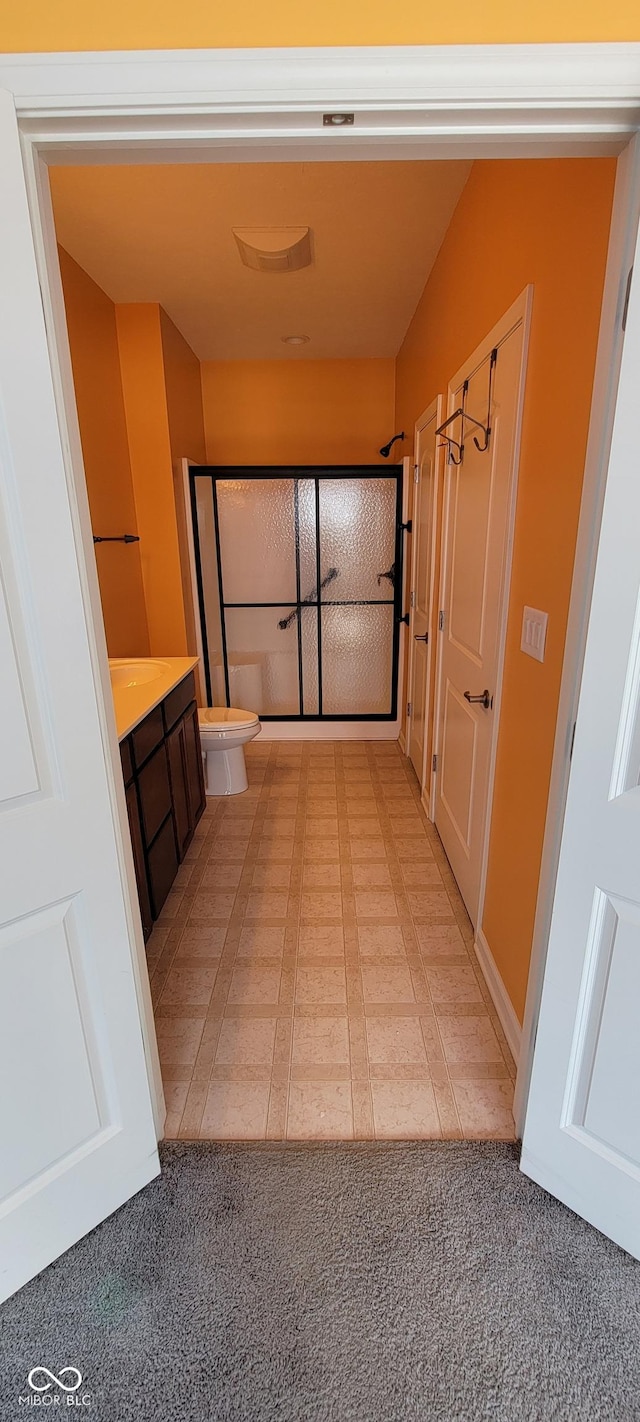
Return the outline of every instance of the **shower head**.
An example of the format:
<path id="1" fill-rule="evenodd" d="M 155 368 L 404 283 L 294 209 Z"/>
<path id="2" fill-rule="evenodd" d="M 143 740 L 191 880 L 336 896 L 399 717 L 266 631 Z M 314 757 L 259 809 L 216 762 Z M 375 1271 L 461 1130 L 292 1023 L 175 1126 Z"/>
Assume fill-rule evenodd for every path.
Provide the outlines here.
<path id="1" fill-rule="evenodd" d="M 405 438 L 405 432 L 400 433 L 395 435 L 387 444 L 380 448 L 379 452 L 382 457 L 387 458 L 389 457 L 392 446 L 397 441 L 403 441 Z"/>

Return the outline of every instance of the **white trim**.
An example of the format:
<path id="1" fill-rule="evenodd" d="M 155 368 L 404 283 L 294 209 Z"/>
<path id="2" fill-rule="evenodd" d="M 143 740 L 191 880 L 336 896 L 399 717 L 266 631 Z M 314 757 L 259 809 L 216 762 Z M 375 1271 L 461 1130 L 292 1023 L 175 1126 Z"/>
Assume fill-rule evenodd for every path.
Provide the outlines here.
<path id="1" fill-rule="evenodd" d="M 476 932 L 474 943 L 474 950 L 515 1063 L 517 1068 L 521 1052 L 522 1029 L 501 976 L 499 972 L 483 931 L 479 928 Z"/>
<path id="2" fill-rule="evenodd" d="M 433 818 L 431 812 L 431 802 L 430 797 L 424 788 L 421 795 L 421 804 L 426 816 L 431 822 Z"/>
<path id="3" fill-rule="evenodd" d="M 633 262 L 640 211 L 640 140 L 636 135 L 618 161 L 595 371 L 583 487 L 556 728 L 523 1027 L 520 1067 L 515 1091 L 514 1112 L 518 1134 L 522 1135 L 527 1102 L 562 834 L 569 776 L 572 735 L 576 717 L 607 472 L 623 342 L 621 319 L 629 271 Z"/>
<path id="4" fill-rule="evenodd" d="M 262 722 L 261 741 L 320 741 L 399 740 L 400 720 L 396 720 L 386 722 L 354 721 L 316 722 L 284 721 Z"/>
<path id="5" fill-rule="evenodd" d="M 456 403 L 456 392 L 464 379 L 486 358 L 492 346 L 500 345 L 517 325 L 522 323 L 523 337 L 519 390 L 515 421 L 514 440 L 504 544 L 504 557 L 498 617 L 497 655 L 491 743 L 482 849 L 478 902 L 475 929 L 481 926 L 485 899 L 501 706 L 512 571 L 522 423 L 525 398 L 529 340 L 534 287 L 529 284 L 448 383 L 448 414 L 452 413 Z M 443 659 L 443 638 L 438 638 L 433 750 L 437 757 L 440 753 Z M 449 488 L 445 478 L 445 495 L 442 513 L 439 606 L 447 617 L 446 597 L 446 549 Z M 434 822 L 436 811 L 436 792 L 434 788 L 433 801 Z"/>
<path id="6" fill-rule="evenodd" d="M 431 728 L 432 733 L 431 766 L 427 764 L 429 704 L 433 679 L 437 676 L 437 636 L 434 630 L 434 605 L 437 591 L 436 580 L 438 529 L 444 471 L 443 444 L 435 446 L 431 526 L 431 563 L 428 626 L 429 639 L 427 655 L 427 678 L 425 690 L 425 724 L 424 757 L 421 781 L 422 804 L 430 821 L 432 817 L 427 805 L 435 807 L 435 773 L 433 769 L 433 756 L 435 744 L 435 718 Z M 439 394 L 415 421 L 412 466 L 417 464 L 419 435 L 435 420 L 437 428 L 442 418 L 443 395 Z M 412 529 L 411 585 L 415 584 L 418 555 L 417 530 Z M 408 700 L 412 702 L 413 645 L 410 640 L 408 663 Z M 411 516 L 415 524 L 415 483 L 411 483 L 413 495 Z M 414 609 L 410 610 L 409 638 L 413 637 Z M 434 698 L 434 719 L 437 696 L 437 682 Z"/>
<path id="7" fill-rule="evenodd" d="M 165 161 L 272 161 L 395 158 L 541 157 L 620 152 L 640 124 L 640 44 L 373 47 L 320 49 L 113 52 L 0 56 L 0 86 L 11 92 L 20 122 L 36 251 L 62 428 L 67 450 L 71 505 L 77 501 L 76 550 L 86 616 L 96 629 L 92 653 L 105 756 L 113 761 L 115 742 L 103 636 L 64 319 L 50 293 L 57 269 L 55 238 L 42 211 L 42 184 L 34 177 L 42 161 L 70 162 Z M 638 223 L 638 164 L 634 151 L 617 186 L 598 357 L 579 544 L 538 905 L 532 977 L 523 1037 L 526 1072 L 518 1078 L 517 1099 L 524 1110 L 558 853 L 560 816 L 565 802 L 567 749 L 583 650 L 578 608 L 588 602 L 610 431 L 615 408 L 621 339 L 614 310 L 626 278 L 629 247 Z M 129 892 L 132 955 L 141 958 L 139 930 L 122 796 L 108 769 L 116 832 Z M 319 129 L 320 113 L 328 108 L 354 110 L 357 122 L 350 130 Z M 155 1036 L 146 987 L 139 986 L 142 1032 Z"/>
<path id="8" fill-rule="evenodd" d="M 404 728 L 401 728 L 398 737 L 398 741 L 402 754 L 406 756 L 406 739 L 405 735 Z"/>

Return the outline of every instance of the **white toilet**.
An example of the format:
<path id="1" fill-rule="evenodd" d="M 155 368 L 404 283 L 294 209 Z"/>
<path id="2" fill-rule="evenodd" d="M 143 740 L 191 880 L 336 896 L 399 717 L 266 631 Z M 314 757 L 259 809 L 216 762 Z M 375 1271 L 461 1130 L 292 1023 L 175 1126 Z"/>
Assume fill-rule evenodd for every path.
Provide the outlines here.
<path id="1" fill-rule="evenodd" d="M 248 789 L 248 783 L 243 745 L 259 734 L 262 728 L 257 714 L 246 710 L 218 706 L 211 708 L 199 708 L 198 715 L 202 751 L 205 764 L 205 783 L 207 796 L 218 796 L 238 794 Z"/>

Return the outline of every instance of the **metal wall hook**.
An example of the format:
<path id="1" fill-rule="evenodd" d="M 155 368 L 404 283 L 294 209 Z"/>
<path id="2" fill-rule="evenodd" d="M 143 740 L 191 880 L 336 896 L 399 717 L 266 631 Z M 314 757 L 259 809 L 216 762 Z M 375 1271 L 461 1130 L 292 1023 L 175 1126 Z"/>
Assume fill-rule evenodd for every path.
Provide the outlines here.
<path id="1" fill-rule="evenodd" d="M 466 420 L 482 432 L 484 443 L 480 442 L 477 435 L 473 434 L 473 441 L 477 449 L 481 452 L 486 452 L 489 447 L 491 432 L 491 405 L 494 373 L 498 351 L 497 347 L 491 351 L 490 362 L 487 416 L 487 420 L 484 424 L 468 414 L 466 407 L 466 400 L 468 389 L 468 381 L 465 381 L 462 390 L 462 403 L 435 431 L 436 436 L 440 436 L 446 443 L 448 462 L 458 466 L 462 464 L 464 457 L 464 421 Z M 447 428 L 458 419 L 462 420 L 462 441 L 456 441 L 446 433 Z M 457 458 L 453 451 L 457 451 Z"/>

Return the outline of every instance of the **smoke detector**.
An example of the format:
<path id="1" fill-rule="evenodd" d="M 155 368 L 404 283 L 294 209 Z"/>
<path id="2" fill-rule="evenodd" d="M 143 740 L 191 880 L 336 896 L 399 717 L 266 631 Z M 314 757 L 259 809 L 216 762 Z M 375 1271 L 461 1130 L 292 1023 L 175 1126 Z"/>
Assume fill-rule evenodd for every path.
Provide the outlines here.
<path id="1" fill-rule="evenodd" d="M 288 272 L 298 270 L 311 264 L 312 259 L 309 227 L 283 227 L 281 228 L 250 228 L 232 229 L 242 262 L 249 268 L 263 272 Z"/>

